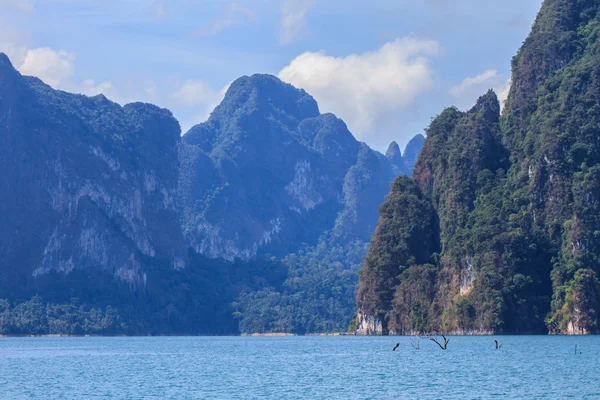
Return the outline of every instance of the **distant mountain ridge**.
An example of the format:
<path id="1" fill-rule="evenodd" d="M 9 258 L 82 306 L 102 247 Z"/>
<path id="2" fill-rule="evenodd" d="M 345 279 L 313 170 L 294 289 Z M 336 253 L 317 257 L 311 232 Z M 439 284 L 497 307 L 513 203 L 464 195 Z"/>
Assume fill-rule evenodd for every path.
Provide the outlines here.
<path id="1" fill-rule="evenodd" d="M 54 304 L 48 310 L 62 309 L 64 302 L 77 311 L 80 300 L 89 310 L 72 317 L 51 311 L 34 331 L 42 333 L 62 325 L 60 333 L 84 328 L 75 319 L 101 315 L 91 333 L 143 333 L 147 331 L 224 333 L 236 331 L 231 304 L 239 293 L 282 284 L 286 268 L 266 255 L 274 255 L 280 259 L 307 246 L 350 246 L 358 242 L 357 254 L 361 253 L 375 226 L 378 208 L 394 177 L 405 171 L 381 154 L 355 139 L 341 120 L 330 114 L 320 114 L 315 100 L 305 92 L 266 74 L 237 79 L 207 122 L 196 126 L 181 138 L 179 125 L 169 111 L 142 102 L 121 106 L 100 95 L 91 98 L 51 89 L 37 78 L 22 76 L 4 54 L 0 54 L 0 167 L 4 173 L 0 185 L 0 296 L 15 301 L 14 308 L 37 293 Z M 0 332 L 34 332 L 19 317 L 5 318 Z M 22 307 L 45 307 L 36 297 Z"/>
<path id="2" fill-rule="evenodd" d="M 399 149 L 395 160 L 390 160 L 355 139 L 342 121 L 331 114 L 320 114 L 315 100 L 305 92 L 268 75 L 255 75 L 236 80 L 230 87 L 222 103 L 214 110 L 208 121 L 192 128 L 183 137 L 180 195 L 183 200 L 183 224 L 187 242 L 199 253 L 212 257 L 252 259 L 258 254 L 284 255 L 294 251 L 303 243 L 314 244 L 325 231 L 335 230 L 339 238 L 367 240 L 377 219 L 376 211 L 393 178 L 405 171 Z"/>

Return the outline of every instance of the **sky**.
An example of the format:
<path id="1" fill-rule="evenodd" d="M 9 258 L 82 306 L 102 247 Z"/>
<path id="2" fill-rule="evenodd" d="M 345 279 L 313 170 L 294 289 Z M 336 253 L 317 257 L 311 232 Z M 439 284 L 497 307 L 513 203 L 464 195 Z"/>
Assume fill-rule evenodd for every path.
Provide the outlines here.
<path id="1" fill-rule="evenodd" d="M 402 147 L 416 134 L 423 133 L 430 121 L 446 107 L 454 105 L 463 110 L 472 106 L 478 97 L 492 88 L 504 99 L 510 86 L 510 61 L 529 32 L 543 0 L 236 0 L 0 0 L 0 50 L 9 56 L 14 66 L 24 74 L 37 76 L 55 88 L 92 96 L 100 93 L 122 105 L 134 101 L 148 102 L 170 109 L 180 122 L 183 133 L 195 124 L 205 121 L 222 99 L 230 83 L 241 76 L 267 72 L 305 90 L 317 100 L 321 112 L 332 112 L 344 120 L 356 138 L 383 152 L 392 140 Z"/>

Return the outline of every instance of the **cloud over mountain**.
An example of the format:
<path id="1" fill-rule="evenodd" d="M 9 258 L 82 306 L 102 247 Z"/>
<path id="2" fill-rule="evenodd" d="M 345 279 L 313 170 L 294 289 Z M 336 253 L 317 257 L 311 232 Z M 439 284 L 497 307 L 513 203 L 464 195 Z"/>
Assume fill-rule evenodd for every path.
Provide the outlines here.
<path id="1" fill-rule="evenodd" d="M 412 104 L 416 98 L 430 90 L 434 84 L 435 73 L 431 60 L 441 52 L 439 42 L 412 37 L 403 37 L 387 43 L 374 51 L 340 57 L 329 56 L 324 52 L 306 52 L 297 57 L 278 74 L 281 79 L 306 90 L 316 98 L 323 111 L 332 112 L 347 121 L 351 131 L 361 140 L 371 140 L 377 136 L 397 134 L 397 116 L 399 112 Z"/>

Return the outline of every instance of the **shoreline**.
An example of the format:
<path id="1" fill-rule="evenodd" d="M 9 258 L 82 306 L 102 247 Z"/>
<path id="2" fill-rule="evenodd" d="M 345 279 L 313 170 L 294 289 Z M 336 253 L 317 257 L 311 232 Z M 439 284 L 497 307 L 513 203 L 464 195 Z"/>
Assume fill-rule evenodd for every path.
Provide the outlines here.
<path id="1" fill-rule="evenodd" d="M 126 338 L 159 337 L 269 337 L 273 338 L 292 337 L 338 337 L 345 336 L 368 337 L 386 337 L 393 338 L 421 336 L 423 338 L 440 336 L 442 335 L 360 335 L 353 333 L 345 332 L 315 333 L 301 334 L 276 332 L 270 333 L 252 333 L 230 334 L 159 334 L 155 335 L 149 334 L 128 335 L 124 334 L 107 335 L 99 334 L 0 334 L 0 339 L 9 338 L 70 338 L 99 337 L 122 337 Z M 505 333 L 499 334 L 447 334 L 444 336 L 453 337 L 481 337 L 485 336 L 489 337 L 498 336 L 552 336 L 566 337 L 579 336 L 583 337 L 588 336 L 598 336 L 599 334 L 562 334 L 540 333 L 516 334 Z"/>

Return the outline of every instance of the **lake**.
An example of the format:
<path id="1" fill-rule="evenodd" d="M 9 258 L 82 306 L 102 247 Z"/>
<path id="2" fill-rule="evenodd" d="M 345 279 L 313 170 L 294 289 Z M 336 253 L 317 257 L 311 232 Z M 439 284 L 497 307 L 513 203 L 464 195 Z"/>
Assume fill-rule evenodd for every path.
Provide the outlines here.
<path id="1" fill-rule="evenodd" d="M 414 350 L 408 337 L 92 337 L 68 338 L 0 338 L 0 399 L 325 399 L 407 399 L 450 398 L 465 399 L 600 398 L 600 337 L 499 336 L 495 337 L 451 337 L 447 350 L 443 351 L 433 342 L 421 339 L 420 350 Z M 496 351 L 493 339 L 501 340 L 503 347 Z M 393 353 L 392 348 L 398 341 L 401 345 Z M 573 353 L 576 344 L 580 354 Z"/>

